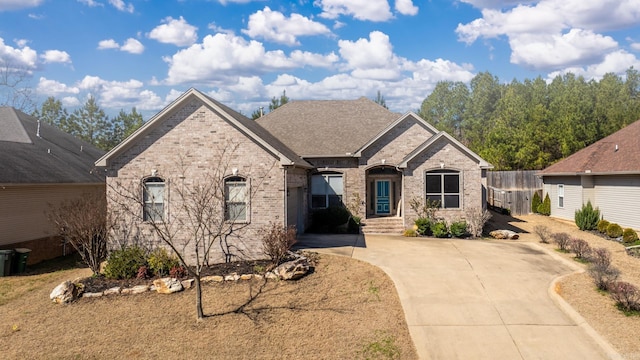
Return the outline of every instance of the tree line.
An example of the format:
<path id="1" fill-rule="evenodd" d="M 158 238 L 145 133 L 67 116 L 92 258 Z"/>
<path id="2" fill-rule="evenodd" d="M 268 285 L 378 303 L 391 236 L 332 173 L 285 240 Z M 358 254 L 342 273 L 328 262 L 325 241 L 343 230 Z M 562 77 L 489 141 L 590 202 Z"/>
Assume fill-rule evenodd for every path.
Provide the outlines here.
<path id="1" fill-rule="evenodd" d="M 87 100 L 84 105 L 69 114 L 60 101 L 52 97 L 47 98 L 43 103 L 40 108 L 36 108 L 31 114 L 42 121 L 52 125 L 103 150 L 108 151 L 114 147 L 140 127 L 144 122 L 141 114 L 139 114 L 134 106 L 130 112 L 125 112 L 122 108 L 116 117 L 110 119 L 105 113 L 103 109 L 98 105 L 95 98 L 91 96 Z"/>
<path id="2" fill-rule="evenodd" d="M 548 83 L 540 77 L 503 84 L 498 77 L 488 72 L 482 72 L 476 75 L 469 84 L 447 81 L 439 82 L 432 93 L 424 100 L 418 114 L 441 131 L 446 131 L 495 166 L 495 170 L 541 169 L 607 136 L 640 118 L 640 73 L 632 67 L 627 70 L 624 78 L 612 73 L 605 74 L 602 79 L 586 81 L 584 77 L 569 73 L 558 76 Z"/>

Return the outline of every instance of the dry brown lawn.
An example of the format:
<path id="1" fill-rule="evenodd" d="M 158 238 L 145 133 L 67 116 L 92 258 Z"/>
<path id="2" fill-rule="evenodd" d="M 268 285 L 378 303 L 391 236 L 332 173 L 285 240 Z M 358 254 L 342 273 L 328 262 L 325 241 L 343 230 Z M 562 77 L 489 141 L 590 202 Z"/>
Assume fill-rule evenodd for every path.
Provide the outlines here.
<path id="1" fill-rule="evenodd" d="M 191 289 L 173 295 L 148 294 L 82 299 L 68 305 L 56 305 L 49 300 L 49 292 L 61 281 L 91 275 L 87 269 L 72 269 L 27 276 L 0 277 L 0 359 L 100 359 L 104 358 L 155 359 L 333 359 L 386 358 L 416 359 L 417 355 L 409 334 L 402 308 L 393 283 L 383 271 L 369 264 L 345 257 L 321 255 L 314 273 L 295 282 L 257 280 L 208 284 L 204 286 L 203 299 L 206 314 L 212 315 L 199 322 L 195 321 L 195 292 Z M 243 312 L 233 312 L 244 304 Z"/>
<path id="2" fill-rule="evenodd" d="M 608 294 L 597 290 L 594 283 L 589 275 L 583 272 L 565 277 L 559 284 L 558 293 L 602 336 L 626 359 L 635 359 L 640 358 L 640 316 L 627 316 L 617 309 L 614 302 Z M 574 223 L 555 219 L 539 215 L 533 215 L 519 216 L 515 218 L 494 214 L 491 226 L 497 227 L 507 224 L 521 234 L 519 241 L 534 242 L 573 262 L 574 254 L 557 252 L 555 244 L 544 244 L 539 242 L 539 238 L 532 232 L 535 225 L 546 225 L 553 233 L 565 232 L 574 237 L 588 241 L 592 248 L 605 247 L 611 252 L 613 263 L 621 272 L 620 280 L 629 281 L 640 288 L 640 259 L 627 255 L 624 246 L 619 243 L 605 239 L 595 234 L 579 230 Z M 586 270 L 588 265 L 577 262 L 574 263 Z"/>

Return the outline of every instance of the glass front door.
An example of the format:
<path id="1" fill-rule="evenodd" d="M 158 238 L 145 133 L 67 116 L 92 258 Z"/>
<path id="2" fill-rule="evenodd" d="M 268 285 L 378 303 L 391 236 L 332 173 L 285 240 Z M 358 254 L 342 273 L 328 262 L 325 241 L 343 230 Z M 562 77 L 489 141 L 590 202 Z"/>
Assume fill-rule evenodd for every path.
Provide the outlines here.
<path id="1" fill-rule="evenodd" d="M 390 180 L 376 180 L 376 213 L 381 215 L 390 214 Z"/>

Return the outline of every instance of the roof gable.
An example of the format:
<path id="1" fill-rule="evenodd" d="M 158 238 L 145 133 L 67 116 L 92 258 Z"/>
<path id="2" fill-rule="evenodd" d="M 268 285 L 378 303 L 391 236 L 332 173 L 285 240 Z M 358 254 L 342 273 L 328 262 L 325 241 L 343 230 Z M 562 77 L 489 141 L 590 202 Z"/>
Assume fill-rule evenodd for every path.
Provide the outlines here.
<path id="1" fill-rule="evenodd" d="M 104 173 L 95 169 L 94 161 L 101 156 L 104 152 L 90 144 L 60 130 L 20 111 L 9 107 L 1 107 L 0 112 L 0 125 L 2 136 L 0 143 L 0 183 L 5 184 L 75 184 L 104 183 Z M 5 127 L 8 123 L 13 128 L 5 133 Z"/>
<path id="2" fill-rule="evenodd" d="M 162 124 L 164 120 L 180 109 L 189 99 L 194 97 L 198 99 L 215 112 L 219 114 L 221 118 L 240 130 L 247 136 L 265 148 L 280 160 L 282 165 L 290 165 L 311 168 L 312 166 L 298 156 L 290 149 L 276 138 L 253 121 L 248 118 L 206 95 L 197 90 L 192 88 L 180 96 L 148 121 L 141 127 L 127 138 L 102 157 L 96 163 L 97 166 L 108 166 L 111 160 L 130 148 L 151 131 Z"/>
<path id="3" fill-rule="evenodd" d="M 356 100 L 300 100 L 292 101 L 280 107 L 255 121 L 297 153 L 303 157 L 341 157 L 350 156 L 377 134 L 398 118 L 399 114 L 392 112 L 380 105 L 369 99 L 363 97 Z"/>
<path id="4" fill-rule="evenodd" d="M 489 169 L 494 167 L 475 153 L 444 131 L 441 131 L 426 141 L 405 157 L 398 166 L 400 168 L 406 168 L 409 162 L 438 142 L 437 141 L 441 139 L 450 143 L 464 153 L 470 158 L 476 161 L 481 169 Z"/>
<path id="5" fill-rule="evenodd" d="M 622 129 L 596 142 L 539 172 L 538 175 L 544 176 L 559 175 L 574 175 L 582 173 L 599 174 L 612 174 L 616 173 L 621 174 L 640 173 L 640 119 Z"/>

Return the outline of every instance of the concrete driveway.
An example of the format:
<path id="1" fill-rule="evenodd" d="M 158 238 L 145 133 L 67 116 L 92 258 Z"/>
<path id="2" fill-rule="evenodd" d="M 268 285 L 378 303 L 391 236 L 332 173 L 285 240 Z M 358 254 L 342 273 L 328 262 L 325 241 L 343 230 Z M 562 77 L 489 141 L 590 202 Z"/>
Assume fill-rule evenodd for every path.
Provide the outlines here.
<path id="1" fill-rule="evenodd" d="M 349 256 L 366 261 L 383 269 L 394 281 L 403 307 L 411 335 L 421 359 L 596 359 L 617 358 L 617 353 L 550 289 L 555 278 L 575 271 L 560 258 L 546 252 L 535 244 L 499 241 L 434 239 L 376 235 L 304 235 L 298 247 L 328 253 Z"/>

